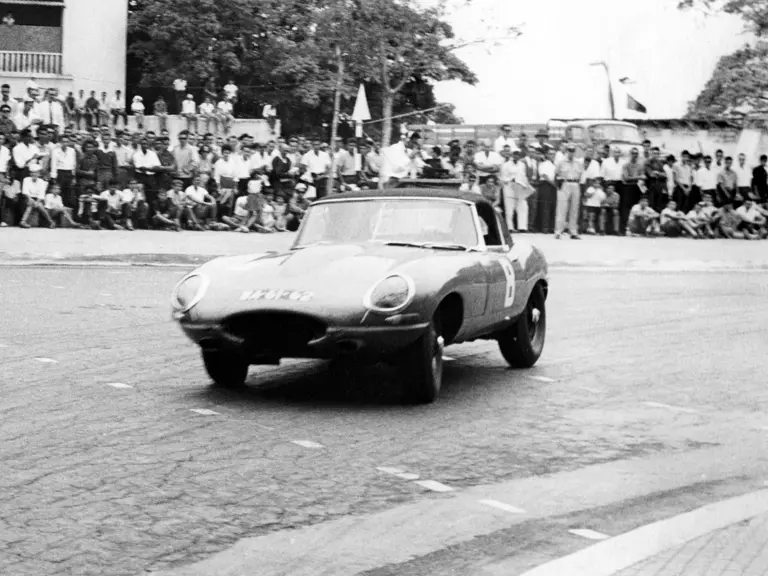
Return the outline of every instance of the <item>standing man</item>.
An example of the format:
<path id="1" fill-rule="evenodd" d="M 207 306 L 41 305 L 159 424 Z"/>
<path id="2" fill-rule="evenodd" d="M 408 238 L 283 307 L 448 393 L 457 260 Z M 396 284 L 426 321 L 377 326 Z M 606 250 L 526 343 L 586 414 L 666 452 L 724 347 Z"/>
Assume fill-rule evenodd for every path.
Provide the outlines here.
<path id="1" fill-rule="evenodd" d="M 738 155 L 738 163 L 734 170 L 737 175 L 737 189 L 738 193 L 742 198 L 746 198 L 750 191 L 751 185 L 752 174 L 746 163 L 746 156 L 743 152 Z"/>
<path id="2" fill-rule="evenodd" d="M 77 166 L 77 157 L 69 136 L 65 134 L 60 139 L 60 147 L 54 149 L 51 153 L 51 160 L 50 171 L 51 179 L 59 185 L 64 206 L 73 209 L 77 209 L 77 194 L 75 188 L 75 173 Z"/>
<path id="3" fill-rule="evenodd" d="M 768 201 L 768 170 L 767 166 L 768 162 L 768 156 L 764 154 L 760 156 L 760 162 L 759 166 L 755 167 L 752 173 L 752 181 L 751 186 L 754 193 L 759 197 L 761 202 Z"/>
<path id="4" fill-rule="evenodd" d="M 717 182 L 717 175 L 715 171 L 712 167 L 712 157 L 708 155 L 704 157 L 704 166 L 699 167 L 694 176 L 694 182 L 698 190 L 692 192 L 692 198 L 689 199 L 694 205 L 701 201 L 705 194 L 710 194 L 712 198 L 716 198 Z"/>
<path id="5" fill-rule="evenodd" d="M 307 171 L 311 174 L 316 191 L 316 197 L 321 198 L 326 195 L 327 179 L 331 163 L 331 159 L 327 152 L 321 150 L 321 140 L 315 139 L 312 144 L 313 148 L 301 158 L 302 171 Z"/>
<path id="6" fill-rule="evenodd" d="M 60 101 L 56 99 L 52 90 L 47 90 L 45 100 L 38 106 L 38 114 L 41 116 L 43 123 L 54 128 L 57 134 L 61 132 L 65 126 L 64 109 Z"/>
<path id="7" fill-rule="evenodd" d="M 233 79 L 230 79 L 227 85 L 226 84 L 223 88 L 226 98 L 232 105 L 233 109 L 238 100 L 238 96 L 239 88 L 235 83 Z"/>
<path id="8" fill-rule="evenodd" d="M 176 166 L 176 177 L 182 180 L 184 190 L 192 185 L 192 179 L 196 176 L 197 166 L 195 152 L 194 148 L 188 143 L 189 133 L 187 130 L 183 130 L 178 137 L 178 146 L 174 147 L 173 154 Z"/>
<path id="9" fill-rule="evenodd" d="M 10 95 L 10 84 L 3 84 L 0 88 L 0 106 L 6 105 L 10 107 L 10 115 L 15 116 L 19 111 L 20 106 L 17 100 Z"/>
<path id="10" fill-rule="evenodd" d="M 505 212 L 508 229 L 527 233 L 528 227 L 528 208 L 527 199 L 532 191 L 527 175 L 527 166 L 525 162 L 520 160 L 521 151 L 515 149 L 503 164 L 501 175 L 503 179 L 503 193 Z M 503 152 L 506 155 L 510 154 L 510 148 L 506 145 Z M 512 225 L 516 222 L 516 226 Z"/>
<path id="11" fill-rule="evenodd" d="M 650 205 L 655 211 L 659 212 L 666 207 L 668 200 L 666 192 L 666 182 L 667 178 L 664 169 L 664 164 L 660 157 L 660 149 L 655 146 L 651 148 L 650 157 L 645 163 L 645 173 Z"/>
<path id="12" fill-rule="evenodd" d="M 153 105 L 153 114 L 157 117 L 158 121 L 159 129 L 161 132 L 167 129 L 168 106 L 165 100 L 162 95 L 159 95 Z"/>
<path id="13" fill-rule="evenodd" d="M 517 144 L 511 132 L 511 126 L 506 124 L 501 126 L 501 133 L 494 143 L 493 149 L 498 155 L 502 152 L 505 146 L 509 146 L 511 152 L 518 150 Z"/>
<path id="14" fill-rule="evenodd" d="M 621 197 L 620 210 L 620 221 L 622 233 L 626 230 L 630 212 L 633 207 L 638 203 L 645 187 L 645 172 L 643 163 L 639 160 L 639 150 L 635 147 L 631 149 L 629 161 L 624 164 L 622 172 L 622 191 L 624 192 Z"/>
<path id="15" fill-rule="evenodd" d="M 580 182 L 584 167 L 583 163 L 575 159 L 575 145 L 569 143 L 566 148 L 566 158 L 556 166 L 556 179 L 559 184 L 559 189 L 557 197 L 556 215 L 555 238 L 559 240 L 566 227 L 566 219 L 571 239 L 580 239 L 578 232 L 578 221 L 581 195 Z"/>
<path id="16" fill-rule="evenodd" d="M 689 205 L 689 200 L 693 185 L 693 172 L 690 160 L 690 155 L 688 151 L 684 150 L 681 155 L 681 163 L 674 165 L 675 190 L 673 194 L 673 198 L 680 210 L 685 212 Z"/>
<path id="17" fill-rule="evenodd" d="M 177 114 L 181 114 L 182 110 L 182 105 L 185 95 L 187 91 L 187 81 L 182 78 L 176 78 L 173 83 L 176 99 L 176 110 Z"/>
<path id="18" fill-rule="evenodd" d="M 11 106 L 7 104 L 2 104 L 0 107 L 0 133 L 8 137 L 12 131 L 14 131 L 16 128 L 15 124 L 11 118 L 11 114 L 12 110 Z"/>
<path id="19" fill-rule="evenodd" d="M 554 162 L 555 152 L 554 148 L 548 147 L 545 152 L 545 157 L 538 167 L 539 184 L 537 194 L 535 195 L 536 207 L 532 212 L 534 216 L 532 223 L 532 229 L 537 232 L 548 234 L 553 233 L 555 221 L 555 211 L 557 199 L 556 174 L 556 168 Z"/>
<path id="20" fill-rule="evenodd" d="M 504 160 L 496 151 L 492 149 L 492 143 L 490 139 L 484 139 L 481 144 L 481 151 L 475 153 L 473 160 L 478 176 L 479 184 L 484 184 L 490 174 L 498 175 L 501 166 Z M 510 146 L 511 152 L 519 151 L 517 147 L 513 148 Z M 519 153 L 517 157 L 519 161 Z"/>
<path id="21" fill-rule="evenodd" d="M 729 156 L 724 159 L 724 166 L 722 170 L 717 176 L 717 205 L 722 206 L 723 204 L 733 202 L 735 198 L 738 188 L 738 174 L 732 169 L 733 158 Z"/>

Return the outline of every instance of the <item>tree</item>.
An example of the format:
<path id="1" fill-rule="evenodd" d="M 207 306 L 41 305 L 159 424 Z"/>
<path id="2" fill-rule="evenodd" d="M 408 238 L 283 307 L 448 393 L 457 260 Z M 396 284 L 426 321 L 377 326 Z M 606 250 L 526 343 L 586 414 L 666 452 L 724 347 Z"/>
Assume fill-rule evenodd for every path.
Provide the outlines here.
<path id="1" fill-rule="evenodd" d="M 700 94 L 689 108 L 687 117 L 747 116 L 768 111 L 768 52 L 768 48 L 759 46 L 755 47 L 746 46 L 732 54 L 724 56 L 720 59 L 711 77 Z"/>
<path id="2" fill-rule="evenodd" d="M 679 0 L 678 6 L 682 9 L 699 8 L 703 9 L 708 12 L 715 12 L 720 11 L 729 14 L 740 16 L 745 22 L 748 31 L 753 33 L 759 37 L 765 37 L 768 33 L 768 0 Z"/>
<path id="3" fill-rule="evenodd" d="M 409 2 L 401 0 L 338 0 L 336 4 L 320 12 L 318 20 L 317 36 L 332 44 L 343 46 L 344 58 L 348 60 L 351 75 L 379 87 L 382 118 L 382 146 L 391 143 L 393 110 L 397 98 L 408 84 L 415 81 L 432 82 L 457 79 L 470 84 L 476 83 L 477 77 L 455 54 L 451 42 L 454 36 L 451 26 L 444 21 L 440 7 L 417 9 Z"/>

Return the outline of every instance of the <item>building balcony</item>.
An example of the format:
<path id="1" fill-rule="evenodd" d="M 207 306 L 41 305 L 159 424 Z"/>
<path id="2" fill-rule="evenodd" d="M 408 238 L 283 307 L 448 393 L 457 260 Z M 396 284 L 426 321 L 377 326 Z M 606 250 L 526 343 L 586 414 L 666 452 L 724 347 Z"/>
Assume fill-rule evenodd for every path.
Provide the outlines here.
<path id="1" fill-rule="evenodd" d="M 29 77 L 48 76 L 58 76 L 62 75 L 62 53 L 55 53 L 8 51 L 0 51 L 0 74 L 16 74 Z"/>

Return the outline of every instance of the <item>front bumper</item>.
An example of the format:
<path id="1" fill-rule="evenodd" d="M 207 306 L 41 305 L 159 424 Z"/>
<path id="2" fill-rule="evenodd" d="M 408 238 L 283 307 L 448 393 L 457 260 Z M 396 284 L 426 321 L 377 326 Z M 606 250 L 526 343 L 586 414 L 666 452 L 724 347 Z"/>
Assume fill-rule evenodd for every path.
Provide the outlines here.
<path id="1" fill-rule="evenodd" d="M 262 348 L 254 348 L 246 339 L 228 333 L 220 323 L 194 323 L 181 321 L 180 326 L 187 336 L 202 348 L 208 350 L 234 351 L 253 363 L 274 361 L 280 358 L 312 358 L 329 359 L 345 356 L 357 356 L 369 358 L 375 358 L 392 354 L 414 343 L 424 332 L 429 324 L 425 322 L 395 326 L 329 326 L 323 335 L 298 348 L 269 350 Z"/>

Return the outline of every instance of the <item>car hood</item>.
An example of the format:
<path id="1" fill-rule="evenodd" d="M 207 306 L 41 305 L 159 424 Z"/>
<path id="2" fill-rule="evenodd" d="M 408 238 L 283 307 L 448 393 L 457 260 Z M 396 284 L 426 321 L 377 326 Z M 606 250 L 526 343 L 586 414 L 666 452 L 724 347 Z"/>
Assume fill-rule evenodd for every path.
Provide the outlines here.
<path id="1" fill-rule="evenodd" d="M 200 315 L 226 315 L 259 308 L 283 309 L 327 315 L 344 315 L 353 310 L 362 314 L 362 297 L 375 283 L 391 273 L 400 272 L 415 278 L 418 290 L 418 276 L 423 273 L 429 259 L 429 271 L 453 275 L 464 263 L 467 253 L 429 250 L 417 248 L 388 246 L 376 244 L 346 244 L 314 246 L 282 253 L 217 258 L 197 270 L 209 278 L 210 284 L 204 299 L 197 307 Z M 245 296 L 260 291 L 279 291 L 298 292 L 309 297 L 301 300 L 252 298 Z"/>

